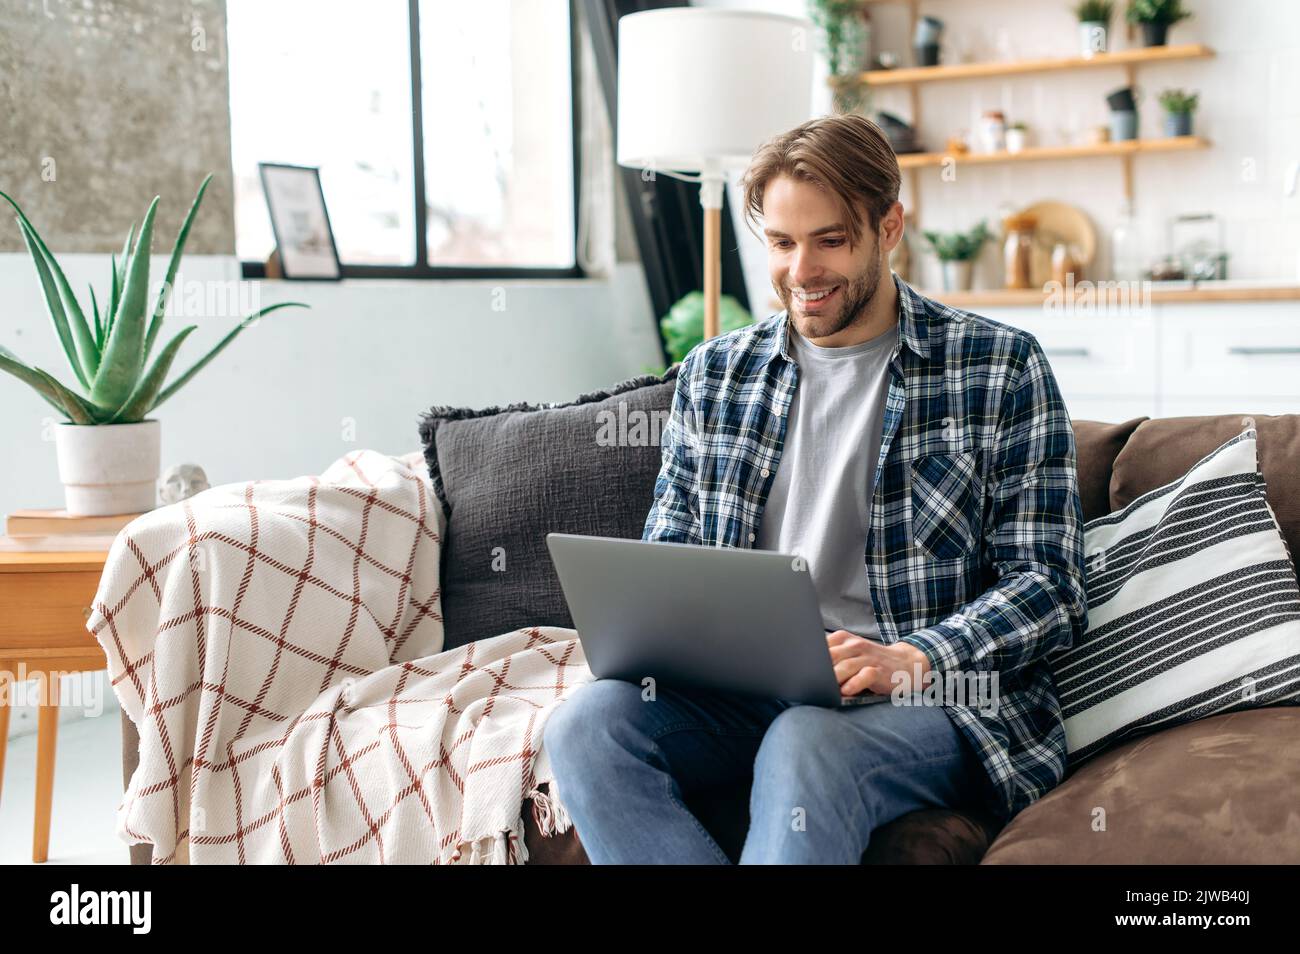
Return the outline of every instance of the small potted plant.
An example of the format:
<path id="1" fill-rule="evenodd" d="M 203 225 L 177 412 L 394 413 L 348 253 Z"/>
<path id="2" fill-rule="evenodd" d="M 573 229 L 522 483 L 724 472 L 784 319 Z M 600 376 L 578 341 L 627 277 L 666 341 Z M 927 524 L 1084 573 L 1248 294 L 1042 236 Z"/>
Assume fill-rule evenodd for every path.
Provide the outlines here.
<path id="1" fill-rule="evenodd" d="M 1016 153 L 1023 151 L 1028 142 L 1028 135 L 1029 129 L 1027 123 L 1020 121 L 1012 122 L 1007 128 L 1005 138 L 1007 152 Z"/>
<path id="2" fill-rule="evenodd" d="M 1126 17 L 1129 23 L 1142 26 L 1144 45 L 1148 47 L 1166 45 L 1169 26 L 1191 17 L 1192 13 L 1184 8 L 1181 0 L 1131 0 L 1127 10 Z"/>
<path id="3" fill-rule="evenodd" d="M 1180 89 L 1169 89 L 1162 92 L 1158 98 L 1166 113 L 1165 122 L 1166 135 L 1170 137 L 1191 136 L 1193 127 L 1192 117 L 1197 105 L 1198 93 L 1189 93 Z"/>
<path id="4" fill-rule="evenodd" d="M 149 283 L 149 262 L 158 197 L 153 199 L 137 235 L 133 227 L 119 258 L 113 258 L 108 295 L 97 299 L 92 287 L 89 310 L 82 307 L 60 265 L 17 203 L 1 191 L 0 198 L 11 207 L 35 265 L 52 323 L 76 380 L 68 385 L 0 346 L 0 368 L 35 390 L 66 421 L 55 428 L 55 444 L 67 511 L 79 515 L 127 514 L 151 510 L 155 504 L 160 466 L 160 424 L 150 414 L 201 370 L 243 330 L 264 315 L 288 306 L 307 307 L 291 301 L 269 306 L 245 317 L 200 359 L 164 387 L 165 380 L 182 343 L 197 326 L 192 324 L 180 330 L 149 360 L 162 327 L 168 299 L 191 226 L 211 176 L 202 183 L 176 238 L 162 285 L 154 298 Z"/>
<path id="5" fill-rule="evenodd" d="M 819 30 L 833 85 L 833 111 L 837 114 L 867 115 L 872 105 L 869 90 L 861 80 L 860 73 L 871 68 L 871 24 L 858 0 L 808 0 L 809 17 Z"/>
<path id="6" fill-rule="evenodd" d="M 942 264 L 943 291 L 963 291 L 971 289 L 972 265 L 989 236 L 985 221 L 981 220 L 970 232 L 943 233 L 926 230 L 922 234 Z"/>
<path id="7" fill-rule="evenodd" d="M 1080 52 L 1083 57 L 1090 58 L 1096 54 L 1106 52 L 1108 48 L 1108 28 L 1113 14 L 1114 0 L 1082 0 L 1073 7 L 1079 23 Z"/>

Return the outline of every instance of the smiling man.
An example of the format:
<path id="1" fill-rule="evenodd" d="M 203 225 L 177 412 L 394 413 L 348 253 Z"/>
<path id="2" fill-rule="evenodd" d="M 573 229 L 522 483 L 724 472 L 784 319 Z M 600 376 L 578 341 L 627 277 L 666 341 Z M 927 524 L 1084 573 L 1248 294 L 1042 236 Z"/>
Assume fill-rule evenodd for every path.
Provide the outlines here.
<path id="1" fill-rule="evenodd" d="M 769 319 L 700 344 L 683 361 L 663 442 L 663 461 L 643 539 L 777 550 L 806 557 L 819 598 L 830 656 L 844 695 L 922 690 L 929 680 L 992 676 L 998 698 L 933 705 L 887 703 L 832 709 L 725 693 L 661 688 L 651 701 L 631 682 L 600 679 L 581 688 L 552 717 L 545 731 L 558 789 L 592 863 L 726 863 L 729 859 L 684 803 L 693 794 L 751 775 L 750 824 L 741 863 L 857 863 L 876 828 L 912 810 L 930 807 L 982 809 L 1005 821 L 1056 785 L 1064 775 L 1067 745 L 1047 656 L 1086 631 L 1081 513 L 1071 424 L 1048 363 L 1032 335 L 923 297 L 890 271 L 887 258 L 904 234 L 897 160 L 878 127 L 860 116 L 815 119 L 763 145 L 744 178 L 746 215 L 763 223 L 772 283 L 786 309 Z"/>

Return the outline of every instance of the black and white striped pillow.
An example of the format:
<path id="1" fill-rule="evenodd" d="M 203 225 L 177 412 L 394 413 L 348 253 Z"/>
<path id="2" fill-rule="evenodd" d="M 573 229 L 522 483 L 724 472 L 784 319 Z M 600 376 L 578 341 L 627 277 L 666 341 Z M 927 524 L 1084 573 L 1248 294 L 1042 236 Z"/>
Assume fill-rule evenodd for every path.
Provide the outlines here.
<path id="1" fill-rule="evenodd" d="M 1063 715 L 1071 764 L 1088 758 L 1126 738 L 1224 712 L 1300 699 L 1300 586 L 1258 470 L 1255 430 L 1247 429 L 1202 459 L 1178 480 L 1144 494 L 1122 510 L 1086 523 L 1088 630 L 1076 647 L 1049 656 Z"/>

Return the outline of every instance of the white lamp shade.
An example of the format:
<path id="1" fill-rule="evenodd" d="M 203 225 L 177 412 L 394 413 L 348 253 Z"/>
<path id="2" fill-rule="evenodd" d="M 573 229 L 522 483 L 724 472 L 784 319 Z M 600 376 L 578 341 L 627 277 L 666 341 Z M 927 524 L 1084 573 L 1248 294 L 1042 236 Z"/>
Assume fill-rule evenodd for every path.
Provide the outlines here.
<path id="1" fill-rule="evenodd" d="M 639 12 L 619 20 L 617 161 L 622 166 L 694 173 L 744 169 L 761 143 L 812 118 L 813 53 L 815 34 L 809 20 L 776 14 L 696 8 L 674 8 Z"/>

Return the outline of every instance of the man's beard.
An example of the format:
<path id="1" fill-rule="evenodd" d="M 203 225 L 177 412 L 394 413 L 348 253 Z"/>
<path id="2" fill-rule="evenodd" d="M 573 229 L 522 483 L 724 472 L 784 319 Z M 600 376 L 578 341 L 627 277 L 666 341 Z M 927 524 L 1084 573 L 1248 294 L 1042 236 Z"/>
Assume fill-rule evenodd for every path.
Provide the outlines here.
<path id="1" fill-rule="evenodd" d="M 808 314 L 799 309 L 789 288 L 782 289 L 781 298 L 791 319 L 800 335 L 807 339 L 823 338 L 836 334 L 864 315 L 879 289 L 883 269 L 880 256 L 873 256 L 867 269 L 852 280 L 842 283 L 840 309 L 823 314 Z"/>

